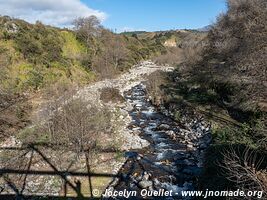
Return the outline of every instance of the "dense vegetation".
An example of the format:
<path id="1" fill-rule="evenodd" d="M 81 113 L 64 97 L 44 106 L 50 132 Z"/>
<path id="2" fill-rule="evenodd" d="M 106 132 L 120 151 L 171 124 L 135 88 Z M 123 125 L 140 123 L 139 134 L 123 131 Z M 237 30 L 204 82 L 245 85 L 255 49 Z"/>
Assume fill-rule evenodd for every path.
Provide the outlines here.
<path id="1" fill-rule="evenodd" d="M 156 73 L 150 76 L 148 90 L 153 97 L 154 103 L 164 105 L 175 112 L 178 120 L 181 113 L 199 112 L 212 122 L 213 134 L 213 143 L 207 152 L 206 172 L 200 181 L 200 189 L 221 190 L 240 188 L 244 190 L 261 190 L 266 191 L 267 185 L 266 179 L 267 175 L 266 169 L 267 163 L 267 139 L 266 126 L 267 122 L 266 107 L 266 83 L 267 14 L 267 5 L 265 0 L 228 0 L 228 11 L 220 16 L 207 35 L 199 39 L 195 47 L 191 46 L 184 47 L 183 52 L 190 52 L 178 66 L 174 74 L 160 75 Z"/>
<path id="2" fill-rule="evenodd" d="M 5 16 L 0 18 L 0 65 L 1 69 L 0 82 L 0 96 L 1 102 L 0 107 L 2 111 L 0 119 L 3 123 L 1 123 L 0 131 L 5 135 L 9 135 L 26 125 L 29 121 L 29 114 L 33 105 L 27 101 L 27 99 L 41 96 L 42 101 L 46 99 L 56 98 L 64 93 L 72 90 L 77 86 L 81 86 L 100 79 L 108 78 L 112 78 L 127 70 L 132 66 L 142 60 L 147 59 L 154 55 L 160 54 L 165 51 L 165 47 L 161 44 L 154 41 L 146 40 L 141 40 L 135 37 L 115 34 L 104 28 L 96 17 L 81 18 L 77 19 L 73 22 L 74 30 L 56 28 L 44 25 L 38 21 L 34 24 Z M 19 105 L 18 101 L 22 101 Z"/>
<path id="3" fill-rule="evenodd" d="M 4 62 L 2 66 L 7 72 L 6 79 L 2 78 L 1 81 L 5 82 L 7 78 L 15 79 L 10 86 L 16 89 L 31 89 L 35 90 L 54 82 L 63 77 L 74 82 L 81 83 L 92 81 L 94 77 L 103 78 L 106 76 L 113 77 L 143 59 L 147 59 L 154 54 L 161 53 L 164 49 L 162 45 L 139 40 L 133 37 L 129 37 L 115 34 L 103 28 L 97 18 L 93 17 L 77 19 L 74 23 L 75 31 L 57 29 L 57 28 L 46 26 L 39 22 L 35 24 L 30 24 L 21 20 L 12 19 L 8 17 L 1 17 L 0 21 L 1 25 L 0 35 L 1 43 L 1 62 Z M 18 74 L 10 74 L 12 70 L 18 72 Z"/>

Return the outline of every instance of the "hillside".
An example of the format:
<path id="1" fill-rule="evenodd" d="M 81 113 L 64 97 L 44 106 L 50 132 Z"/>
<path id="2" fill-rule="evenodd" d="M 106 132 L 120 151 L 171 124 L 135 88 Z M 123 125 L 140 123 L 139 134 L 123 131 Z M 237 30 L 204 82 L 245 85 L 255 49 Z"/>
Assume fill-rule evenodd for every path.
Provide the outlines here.
<path id="1" fill-rule="evenodd" d="M 195 48 L 188 46 L 184 51 L 189 52 L 183 63 L 175 62 L 177 67 L 174 73 L 156 73 L 151 75 L 148 82 L 149 92 L 155 104 L 162 106 L 172 112 L 176 119 L 180 121 L 186 113 L 194 116 L 198 113 L 211 123 L 213 141 L 206 153 L 205 172 L 199 182 L 200 189 L 218 190 L 241 189 L 245 191 L 252 190 L 259 190 L 266 191 L 266 165 L 267 161 L 266 146 L 267 137 L 266 132 L 267 117 L 266 108 L 266 67 L 267 29 L 266 0 L 250 0 L 235 1 L 229 0 L 227 4 L 229 10 L 224 14 L 220 15 L 205 37 L 196 44 Z M 180 54 L 173 52 L 172 57 Z"/>
<path id="2" fill-rule="evenodd" d="M 0 16 L 0 199 L 124 199 L 200 199 L 267 199 L 267 72 L 267 7 L 266 0 L 227 0 L 225 13 L 219 15 L 215 23 L 197 30 L 175 30 L 150 32 L 136 31 L 117 34 L 104 27 L 96 16 L 83 17 L 72 20 L 72 28 L 59 28 L 43 24 L 40 20 L 33 24 L 6 16 Z M 88 13 L 92 10 L 78 0 L 79 5 Z M 96 10 L 95 14 L 106 14 Z"/>
<path id="3" fill-rule="evenodd" d="M 190 31 L 170 31 L 150 33 L 142 32 L 115 34 L 103 28 L 99 21 L 94 18 L 82 19 L 78 20 L 73 30 L 65 29 L 61 29 L 43 25 L 40 21 L 33 24 L 21 20 L 15 19 L 6 16 L 0 18 L 0 60 L 2 73 L 0 78 L 1 104 L 1 109 L 6 110 L 1 116 L 8 116 L 8 118 L 0 118 L 4 122 L 0 129 L 3 134 L 8 135 L 26 125 L 30 120 L 30 113 L 34 111 L 39 104 L 51 98 L 56 98 L 64 93 L 102 79 L 115 77 L 127 71 L 134 65 L 143 60 L 155 57 L 160 61 L 162 56 L 164 60 L 173 60 L 171 51 L 183 51 L 186 46 L 194 44 L 193 40 L 198 40 L 206 34 Z M 165 45 L 172 40 L 172 47 Z M 95 23 L 92 28 L 89 23 Z M 21 101 L 21 106 L 16 102 Z M 5 123 L 9 124 L 8 129 Z"/>
<path id="4" fill-rule="evenodd" d="M 46 26 L 39 22 L 35 24 L 30 24 L 21 20 L 12 19 L 8 17 L 1 17 L 0 21 L 1 25 L 0 35 L 1 43 L 1 61 L 2 65 L 6 71 L 6 75 L 10 81 L 6 84 L 4 79 L 1 87 L 12 87 L 17 90 L 33 89 L 34 90 L 54 83 L 60 79 L 64 82 L 68 80 L 80 84 L 87 83 L 102 75 L 100 68 L 103 68 L 97 60 L 104 56 L 103 54 L 108 50 L 113 50 L 114 55 L 110 52 L 108 63 L 115 65 L 108 69 L 116 74 L 127 69 L 141 60 L 145 59 L 154 54 L 159 53 L 164 49 L 160 44 L 150 43 L 131 37 L 116 35 L 106 30 L 101 28 L 99 23 L 97 29 L 101 32 L 100 35 L 92 35 L 90 39 L 90 44 L 86 44 L 85 38 L 82 38 L 82 26 L 80 32 L 72 31 Z M 116 63 L 113 63 L 112 56 L 117 58 Z M 118 49 L 125 50 L 123 53 Z"/>
<path id="5" fill-rule="evenodd" d="M 103 28 L 95 18 L 84 20 L 81 25 L 74 30 L 62 29 L 43 25 L 40 21 L 35 24 L 31 24 L 24 21 L 7 17 L 0 17 L 0 59 L 1 67 L 0 88 L 1 102 L 0 107 L 3 111 L 0 118 L 2 122 L 0 128 L 2 135 L 10 135 L 30 122 L 30 114 L 41 102 L 52 98 L 56 98 L 66 92 L 104 78 L 113 78 L 126 71 L 132 66 L 143 60 L 147 59 L 154 55 L 160 54 L 165 51 L 164 45 L 146 40 L 142 40 L 129 36 L 117 35 Z M 84 31 L 84 27 L 92 20 L 97 26 Z M 96 30 L 98 34 L 93 34 Z"/>

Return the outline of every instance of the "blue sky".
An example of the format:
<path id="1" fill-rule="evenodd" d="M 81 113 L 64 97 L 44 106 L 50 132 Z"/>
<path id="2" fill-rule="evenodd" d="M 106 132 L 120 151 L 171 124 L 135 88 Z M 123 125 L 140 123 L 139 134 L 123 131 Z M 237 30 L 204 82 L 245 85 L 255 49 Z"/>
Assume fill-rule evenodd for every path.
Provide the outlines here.
<path id="1" fill-rule="evenodd" d="M 102 22 L 104 26 L 118 32 L 126 30 L 130 31 L 135 30 L 141 30 L 152 31 L 176 29 L 191 29 L 200 28 L 208 25 L 215 21 L 217 16 L 221 13 L 226 11 L 226 7 L 225 0 L 11 0 L 0 0 L 0 15 L 6 15 L 17 18 L 23 19 L 34 24 L 37 20 L 50 25 L 60 27 L 72 27 L 73 20 L 79 17 L 87 17 L 93 15 L 97 16 Z"/>
<path id="2" fill-rule="evenodd" d="M 139 30 L 154 31 L 158 30 L 181 29 L 187 28 L 189 29 L 200 28 L 208 25 L 215 21 L 217 16 L 221 13 L 226 11 L 226 5 L 224 0 L 82 0 L 87 6 L 95 10 L 98 10 L 106 14 L 106 18 L 103 22 L 103 25 L 108 28 L 115 30 L 115 29 L 119 32 L 126 30 Z"/>

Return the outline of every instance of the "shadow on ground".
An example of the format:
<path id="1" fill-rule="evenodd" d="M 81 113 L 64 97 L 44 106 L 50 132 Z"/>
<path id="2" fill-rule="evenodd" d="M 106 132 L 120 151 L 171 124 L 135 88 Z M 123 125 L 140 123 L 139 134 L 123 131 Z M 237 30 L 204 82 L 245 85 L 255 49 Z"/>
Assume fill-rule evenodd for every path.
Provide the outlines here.
<path id="1" fill-rule="evenodd" d="M 0 177 L 1 181 L 0 186 L 0 199 L 22 199 L 20 200 L 29 199 L 99 199 L 101 193 L 97 195 L 94 195 L 94 189 L 98 189 L 92 184 L 92 178 L 100 177 L 101 178 L 113 178 L 117 176 L 117 175 L 105 173 L 94 173 L 91 171 L 91 167 L 89 163 L 89 157 L 88 153 L 85 153 L 86 168 L 85 172 L 67 170 L 61 171 L 48 157 L 38 146 L 40 144 L 31 144 L 24 147 L 1 147 L 0 150 L 2 152 L 12 152 L 21 157 L 25 159 L 26 154 L 30 154 L 28 155 L 26 164 L 19 166 L 14 162 L 7 166 L 2 167 L 0 170 Z M 59 196 L 48 195 L 40 193 L 36 194 L 29 195 L 25 190 L 28 176 L 54 176 L 59 177 L 62 181 L 62 189 Z M 49 167 L 49 170 L 35 170 L 30 168 L 33 164 L 33 154 L 40 156 L 42 162 L 46 163 Z M 88 178 L 88 194 L 91 195 L 84 196 L 81 190 L 82 184 L 78 178 Z M 11 191 L 8 193 L 4 191 L 6 186 L 13 191 Z M 74 191 L 74 195 L 69 195 L 68 190 Z M 12 180 L 12 176 L 18 177 L 14 180 Z M 74 182 L 69 179 L 74 178 Z"/>

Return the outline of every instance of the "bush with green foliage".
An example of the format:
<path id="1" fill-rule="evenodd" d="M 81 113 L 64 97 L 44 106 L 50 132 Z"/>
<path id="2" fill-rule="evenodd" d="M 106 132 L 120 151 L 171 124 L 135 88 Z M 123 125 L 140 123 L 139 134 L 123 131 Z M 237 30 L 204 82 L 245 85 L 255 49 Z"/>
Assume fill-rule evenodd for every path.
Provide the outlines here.
<path id="1" fill-rule="evenodd" d="M 62 57 L 62 41 L 58 32 L 55 28 L 47 27 L 39 22 L 35 25 L 25 24 L 19 24 L 20 29 L 15 35 L 14 39 L 17 45 L 18 50 L 23 54 L 26 59 L 33 63 L 38 63 L 43 64 L 49 66 L 51 62 L 60 61 Z"/>

